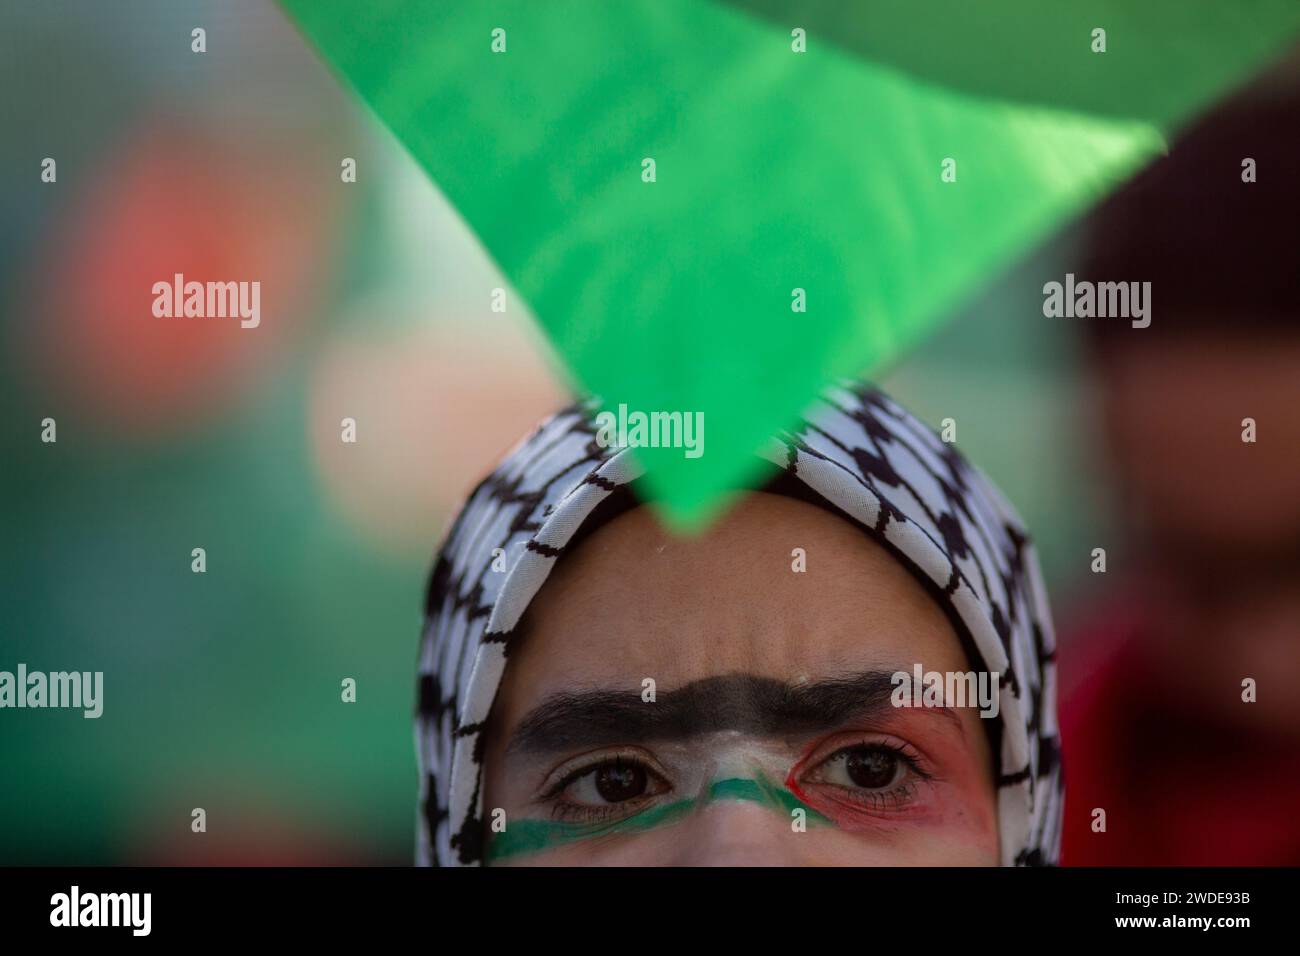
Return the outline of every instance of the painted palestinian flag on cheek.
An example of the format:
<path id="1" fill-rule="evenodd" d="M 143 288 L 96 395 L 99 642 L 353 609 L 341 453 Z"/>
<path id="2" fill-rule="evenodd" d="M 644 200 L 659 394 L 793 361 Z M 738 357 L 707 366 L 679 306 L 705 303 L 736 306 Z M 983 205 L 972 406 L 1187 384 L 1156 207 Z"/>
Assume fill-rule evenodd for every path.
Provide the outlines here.
<path id="1" fill-rule="evenodd" d="M 1290 0 L 1099 0 L 1085 4 L 940 0 L 787 3 L 776 0 L 368 0 L 280 0 L 288 15 L 449 197 L 548 336 L 576 389 L 599 396 L 607 409 L 701 416 L 704 453 L 690 456 L 673 447 L 643 448 L 648 488 L 667 519 L 698 526 L 754 466 L 754 451 L 834 377 L 872 373 L 910 348 L 979 285 L 1164 149 L 1172 129 L 1285 50 L 1300 28 L 1300 5 Z"/>

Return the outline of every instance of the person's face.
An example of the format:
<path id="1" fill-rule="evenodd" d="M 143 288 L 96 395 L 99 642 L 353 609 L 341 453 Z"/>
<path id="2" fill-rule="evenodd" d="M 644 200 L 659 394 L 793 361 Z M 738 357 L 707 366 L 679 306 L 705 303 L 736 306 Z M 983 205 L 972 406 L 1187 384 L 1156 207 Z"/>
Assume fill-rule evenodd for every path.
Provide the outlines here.
<path id="1" fill-rule="evenodd" d="M 890 676 L 897 671 L 965 672 L 971 669 L 948 619 L 924 590 L 884 549 L 846 521 L 809 504 L 758 492 L 699 537 L 670 536 L 644 507 L 620 515 L 563 556 L 528 611 L 495 704 L 486 747 L 484 811 L 490 864 L 700 865 L 704 864 L 997 865 L 999 850 L 992 754 L 977 708 L 893 707 Z M 806 553 L 806 572 L 794 571 L 796 547 Z"/>
<path id="2" fill-rule="evenodd" d="M 1150 623 L 1144 633 L 1148 651 L 1158 657 L 1157 678 L 1168 686 L 1170 698 L 1194 703 L 1195 712 L 1246 730 L 1300 734 L 1300 694 L 1261 695 L 1259 703 L 1243 708 L 1237 693 L 1222 693 L 1224 677 L 1266 674 L 1277 687 L 1300 687 L 1300 659 L 1295 638 L 1300 631 L 1300 495 L 1295 494 L 1300 457 L 1300 337 L 1279 335 L 1251 338 L 1247 329 L 1234 339 L 1233 317 L 1224 316 L 1220 333 L 1188 335 L 1175 341 L 1119 350 L 1098 364 L 1102 419 L 1113 462 L 1119 503 L 1148 560 L 1141 593 Z M 1255 442 L 1243 441 L 1243 420 L 1250 417 L 1256 424 Z"/>
<path id="3" fill-rule="evenodd" d="M 1245 332 L 1234 338 L 1232 317 L 1224 315 L 1221 334 L 1204 333 L 1154 345 L 1121 349 L 1097 364 L 1102 423 L 1127 519 L 1140 522 L 1164 561 L 1212 568 L 1213 581 L 1222 581 L 1225 561 L 1247 565 L 1251 576 L 1258 572 L 1259 558 L 1294 553 L 1294 543 L 1300 535 L 1300 495 L 1296 495 L 1296 477 L 1300 469 L 1300 340 L 1294 336 L 1252 338 Z M 1243 441 L 1243 419 L 1256 421 L 1255 442 Z"/>

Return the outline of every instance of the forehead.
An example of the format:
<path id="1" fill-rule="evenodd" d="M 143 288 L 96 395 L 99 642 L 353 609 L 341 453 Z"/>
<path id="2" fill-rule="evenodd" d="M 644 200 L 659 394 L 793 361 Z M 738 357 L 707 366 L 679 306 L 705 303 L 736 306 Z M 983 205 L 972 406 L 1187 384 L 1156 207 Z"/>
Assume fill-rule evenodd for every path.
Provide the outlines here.
<path id="1" fill-rule="evenodd" d="M 592 687 L 639 689 L 647 677 L 664 691 L 715 675 L 742 673 L 794 682 L 867 669 L 910 669 L 914 662 L 935 670 L 966 670 L 965 656 L 944 612 L 896 558 L 850 522 L 809 503 L 765 493 L 752 493 L 699 536 L 682 536 L 669 532 L 643 507 L 625 513 L 595 531 L 561 559 L 526 614 L 521 635 L 512 652 L 499 699 L 499 716 L 509 727 L 531 704 L 551 694 Z"/>

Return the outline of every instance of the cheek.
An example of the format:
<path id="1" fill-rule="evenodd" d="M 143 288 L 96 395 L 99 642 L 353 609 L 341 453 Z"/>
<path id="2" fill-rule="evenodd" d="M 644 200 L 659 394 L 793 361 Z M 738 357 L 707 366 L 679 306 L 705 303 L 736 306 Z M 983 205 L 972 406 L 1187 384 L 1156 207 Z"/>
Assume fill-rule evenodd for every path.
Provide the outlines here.
<path id="1" fill-rule="evenodd" d="M 806 866 L 906 867 L 919 866 L 952 867 L 969 866 L 994 867 L 1000 865 L 996 831 L 980 839 L 971 834 L 940 827 L 917 830 L 877 832 L 868 837 L 829 827 L 811 829 L 800 839 L 805 841 L 799 864 Z"/>
<path id="2" fill-rule="evenodd" d="M 523 854 L 491 862 L 489 866 L 551 867 L 633 866 L 654 867 L 674 865 L 684 842 L 679 828 L 668 827 L 661 830 L 629 835 L 577 840 L 533 853 Z"/>
<path id="3" fill-rule="evenodd" d="M 915 817 L 888 822 L 877 819 L 859 826 L 845 825 L 833 819 L 830 826 L 810 827 L 807 833 L 808 863 L 815 865 L 892 866 L 998 866 L 1000 862 L 999 836 L 995 809 L 990 799 L 977 803 L 955 798 L 943 798 L 933 809 Z"/>
<path id="4" fill-rule="evenodd" d="M 1000 857 L 999 831 L 995 795 L 986 788 L 966 792 L 961 799 L 945 800 L 934 832 L 941 833 L 953 858 L 953 865 L 997 865 Z"/>
<path id="5" fill-rule="evenodd" d="M 802 787 L 792 781 L 787 784 L 795 796 L 841 831 L 864 836 L 905 836 L 909 833 L 933 832 L 949 834 L 952 839 L 971 844 L 997 844 L 996 814 L 993 798 L 987 791 L 956 786 L 951 782 L 918 781 L 913 792 L 912 804 L 884 811 L 858 805 L 850 800 L 816 788 Z"/>
<path id="6" fill-rule="evenodd" d="M 987 772 L 972 762 L 962 763 L 946 781 L 936 796 L 931 827 L 936 834 L 942 834 L 955 857 L 954 864 L 967 863 L 972 856 L 984 856 L 989 858 L 985 865 L 997 865 L 1000 856 L 999 833 L 996 792 Z"/>

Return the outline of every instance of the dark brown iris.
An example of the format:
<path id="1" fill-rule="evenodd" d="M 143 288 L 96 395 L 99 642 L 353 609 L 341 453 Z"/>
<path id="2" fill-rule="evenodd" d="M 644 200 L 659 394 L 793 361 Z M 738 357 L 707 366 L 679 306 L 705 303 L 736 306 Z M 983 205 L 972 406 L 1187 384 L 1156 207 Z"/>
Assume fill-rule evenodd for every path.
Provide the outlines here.
<path id="1" fill-rule="evenodd" d="M 647 787 L 647 775 L 644 768 L 634 764 L 614 762 L 600 767 L 595 773 L 595 786 L 602 799 L 612 803 L 625 801 L 643 795 Z"/>
<path id="2" fill-rule="evenodd" d="M 897 755 L 887 749 L 863 746 L 850 749 L 846 757 L 846 768 L 849 778 L 857 785 L 867 789 L 878 789 L 888 786 L 893 780 L 897 771 L 898 760 Z"/>

